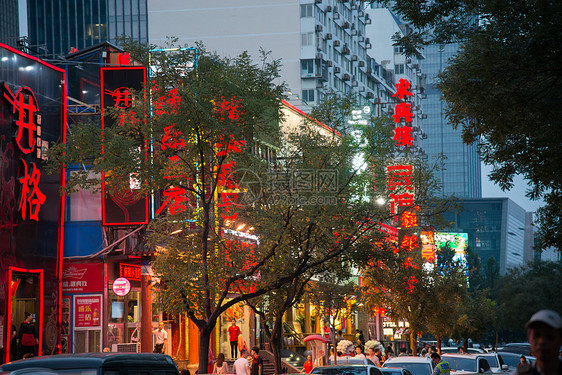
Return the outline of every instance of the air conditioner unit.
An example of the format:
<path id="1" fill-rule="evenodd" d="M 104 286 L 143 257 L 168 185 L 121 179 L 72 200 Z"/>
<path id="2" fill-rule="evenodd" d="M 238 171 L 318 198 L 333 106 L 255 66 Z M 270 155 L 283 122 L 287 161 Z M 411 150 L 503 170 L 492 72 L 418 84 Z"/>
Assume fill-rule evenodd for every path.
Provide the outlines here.
<path id="1" fill-rule="evenodd" d="M 339 67 L 334 67 L 334 73 L 339 73 L 341 72 L 341 68 Z"/>
<path id="2" fill-rule="evenodd" d="M 351 57 L 351 61 L 357 61 L 358 59 L 357 55 L 352 55 Z"/>
<path id="3" fill-rule="evenodd" d="M 332 10 L 332 6 L 327 6 L 325 11 L 327 12 L 331 12 Z"/>
<path id="4" fill-rule="evenodd" d="M 358 42 L 364 42 L 365 39 L 364 36 L 359 36 L 358 40 L 360 41 Z"/>
<path id="5" fill-rule="evenodd" d="M 366 43 L 365 46 L 366 49 L 371 49 L 372 47 L 373 46 L 369 43 Z"/>
<path id="6" fill-rule="evenodd" d="M 342 24 L 342 28 L 348 28 L 350 27 L 350 23 L 349 22 L 345 22 Z"/>
<path id="7" fill-rule="evenodd" d="M 325 39 L 327 40 L 331 40 L 332 38 L 332 34 L 330 33 L 326 33 L 325 35 Z"/>
<path id="8" fill-rule="evenodd" d="M 334 20 L 338 20 L 340 18 L 340 14 L 335 12 L 334 13 L 333 18 Z"/>
<path id="9" fill-rule="evenodd" d="M 359 61 L 359 65 L 360 67 L 364 67 L 365 65 L 365 61 Z"/>
<path id="10" fill-rule="evenodd" d="M 323 27 L 321 26 L 323 25 L 316 25 L 315 27 L 315 31 L 318 32 L 322 32 Z"/>
<path id="11" fill-rule="evenodd" d="M 337 47 L 340 46 L 341 42 L 338 40 L 334 40 L 333 44 L 335 44 L 333 45 Z"/>
<path id="12" fill-rule="evenodd" d="M 352 85 L 353 87 L 357 87 L 358 85 L 358 81 L 353 81 Z"/>
<path id="13" fill-rule="evenodd" d="M 370 18 L 366 18 L 365 20 L 365 24 L 367 25 L 371 24 L 371 19 Z"/>
<path id="14" fill-rule="evenodd" d="M 342 78 L 342 79 L 346 81 L 351 79 L 351 76 L 349 74 L 345 73 Z"/>
<path id="15" fill-rule="evenodd" d="M 363 17 L 365 15 L 364 11 L 360 10 L 358 14 L 359 17 Z"/>
<path id="16" fill-rule="evenodd" d="M 332 67 L 333 65 L 333 61 L 329 60 L 331 61 L 327 61 L 327 63 L 328 67 Z"/>
<path id="17" fill-rule="evenodd" d="M 125 353 L 129 353 L 138 352 L 139 348 L 139 344 L 137 343 L 120 343 L 118 344 L 112 344 L 112 352 Z"/>

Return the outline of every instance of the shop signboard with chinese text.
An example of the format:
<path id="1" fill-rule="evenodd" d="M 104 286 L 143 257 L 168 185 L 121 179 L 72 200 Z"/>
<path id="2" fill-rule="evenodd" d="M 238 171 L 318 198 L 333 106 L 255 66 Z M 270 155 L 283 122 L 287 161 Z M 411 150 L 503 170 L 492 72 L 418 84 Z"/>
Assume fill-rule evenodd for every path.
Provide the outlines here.
<path id="1" fill-rule="evenodd" d="M 62 259 L 64 198 L 59 193 L 64 181 L 64 173 L 48 175 L 44 170 L 47 157 L 46 150 L 51 143 L 65 141 L 66 113 L 66 74 L 64 70 L 0 43 L 0 165 L 0 256 L 2 260 L 0 268 L 0 290 L 7 292 L 0 295 L 0 308 L 5 314 L 7 326 L 20 324 L 22 318 L 14 313 L 22 309 L 26 299 L 35 300 L 32 312 L 37 318 L 40 341 L 38 351 L 55 350 L 59 340 L 57 330 L 47 330 L 47 322 L 54 322 L 55 326 L 60 326 Z M 37 280 L 37 274 L 43 275 L 43 289 L 31 292 L 24 280 Z M 9 354 L 10 343 L 5 334 L 1 345 Z M 13 278 L 7 277 L 11 271 Z"/>
<path id="2" fill-rule="evenodd" d="M 74 328 L 101 327 L 101 296 L 97 295 L 90 295 L 88 296 L 75 296 L 74 301 Z"/>
<path id="3" fill-rule="evenodd" d="M 142 67 L 123 67 L 111 67 L 101 68 L 101 98 L 102 120 L 102 129 L 114 126 L 122 126 L 127 122 L 135 120 L 127 110 L 133 105 L 133 90 L 142 90 L 146 81 L 146 70 Z M 130 187 L 120 192 L 107 194 L 104 183 L 103 187 L 102 216 L 104 225 L 131 225 L 148 223 L 148 195 L 138 193 L 137 181 L 133 176 L 124 176 L 131 182 Z M 115 119 L 107 115 L 107 109 L 110 107 L 116 108 L 119 116 Z M 139 145 L 141 150 L 145 150 L 145 145 Z"/>
<path id="4" fill-rule="evenodd" d="M 62 277 L 62 287 L 63 293 L 98 293 L 103 291 L 103 280 L 101 276 L 103 275 L 103 263 L 72 263 L 64 265 Z"/>

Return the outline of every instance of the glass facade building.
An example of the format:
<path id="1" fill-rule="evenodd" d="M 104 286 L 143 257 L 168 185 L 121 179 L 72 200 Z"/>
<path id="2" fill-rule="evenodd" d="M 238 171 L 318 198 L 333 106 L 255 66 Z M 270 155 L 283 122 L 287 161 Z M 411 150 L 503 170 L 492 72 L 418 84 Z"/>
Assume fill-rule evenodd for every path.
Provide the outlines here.
<path id="1" fill-rule="evenodd" d="M 148 23 L 147 0 L 27 0 L 27 20 L 29 44 L 40 50 L 42 54 L 50 57 L 69 54 L 73 47 L 79 50 L 106 41 L 115 42 L 116 37 L 126 35 L 139 42 L 148 42 Z"/>
<path id="2" fill-rule="evenodd" d="M 481 199 L 470 199 L 460 200 L 461 208 L 458 213 L 446 213 L 446 219 L 453 224 L 453 228 L 447 231 L 468 233 L 468 247 L 480 257 L 483 265 L 492 257 L 499 263 L 500 273 L 504 274 L 509 269 L 524 264 L 524 259 L 527 216 L 525 210 L 508 198 L 483 198 Z"/>
<path id="3" fill-rule="evenodd" d="M 19 36 L 19 23 L 18 0 L 2 0 L 0 3 L 0 13 L 2 16 L 2 22 L 0 22 L 0 43 L 2 43 L 16 48 L 16 43 Z"/>
<path id="4" fill-rule="evenodd" d="M 421 62 L 422 71 L 427 74 L 426 99 L 422 101 L 423 112 L 427 117 L 423 124 L 423 128 L 427 136 L 423 143 L 424 150 L 429 157 L 428 161 L 433 165 L 443 154 L 444 158 L 444 168 L 436 176 L 443 185 L 443 195 L 454 195 L 459 198 L 480 198 L 482 194 L 480 161 L 476 144 L 468 145 L 463 144 L 461 136 L 462 129 L 454 129 L 448 122 L 444 112 L 446 103 L 441 100 L 441 92 L 437 87 L 437 75 L 446 68 L 449 59 L 455 55 L 459 48 L 459 44 L 446 44 L 444 45 L 432 45 L 425 48 L 423 52 L 425 57 Z"/>

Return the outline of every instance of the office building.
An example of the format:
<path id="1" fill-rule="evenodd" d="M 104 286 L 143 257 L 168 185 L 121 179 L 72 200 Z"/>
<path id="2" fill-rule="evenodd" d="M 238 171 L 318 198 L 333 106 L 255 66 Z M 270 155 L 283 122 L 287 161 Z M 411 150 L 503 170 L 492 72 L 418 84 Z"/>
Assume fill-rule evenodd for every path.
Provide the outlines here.
<path id="1" fill-rule="evenodd" d="M 54 58 L 107 41 L 115 43 L 118 36 L 126 35 L 137 41 L 148 42 L 147 0 L 92 0 L 88 1 L 78 0 L 20 0 L 20 17 L 25 17 L 20 23 L 25 24 L 26 29 L 20 31 L 20 37 L 25 37 L 31 52 L 50 58 Z"/>
<path id="2" fill-rule="evenodd" d="M 0 3 L 0 13 L 2 16 L 2 22 L 0 22 L 0 43 L 8 45 L 12 47 L 16 47 L 17 40 L 19 36 L 18 0 L 2 0 Z"/>
<path id="3" fill-rule="evenodd" d="M 446 68 L 450 59 L 458 52 L 459 44 L 445 44 L 443 45 L 430 45 L 423 50 L 425 58 L 421 63 L 421 68 L 427 75 L 427 87 L 425 92 L 427 96 L 422 105 L 423 113 L 428 117 L 424 122 L 424 131 L 428 136 L 424 142 L 423 147 L 429 158 L 429 162 L 433 164 L 439 160 L 441 155 L 445 156 L 444 167 L 436 176 L 443 186 L 443 195 L 453 195 L 459 198 L 478 198 L 482 196 L 480 160 L 477 150 L 477 144 L 465 145 L 461 139 L 462 128 L 455 129 L 450 125 L 444 113 L 446 104 L 441 98 L 441 92 L 437 86 L 437 75 Z"/>
<path id="4" fill-rule="evenodd" d="M 484 266 L 492 256 L 499 264 L 500 274 L 504 274 L 511 268 L 523 265 L 525 261 L 526 236 L 531 230 L 526 230 L 528 218 L 524 209 L 508 198 L 482 198 L 478 199 L 465 199 L 460 201 L 461 207 L 457 213 L 448 213 L 444 216 L 452 225 L 448 232 L 468 233 L 468 247 L 481 258 L 481 262 Z"/>

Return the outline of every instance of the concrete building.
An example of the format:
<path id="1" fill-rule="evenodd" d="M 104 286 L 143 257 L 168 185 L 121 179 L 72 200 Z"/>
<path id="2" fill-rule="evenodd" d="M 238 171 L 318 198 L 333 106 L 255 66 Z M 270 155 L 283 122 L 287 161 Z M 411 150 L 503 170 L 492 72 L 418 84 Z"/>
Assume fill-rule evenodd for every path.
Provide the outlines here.
<path id="1" fill-rule="evenodd" d="M 235 57 L 246 50 L 256 61 L 260 55 L 260 50 L 271 51 L 271 59 L 282 59 L 281 79 L 288 84 L 288 99 L 294 105 L 305 111 L 320 101 L 325 93 L 331 91 L 344 93 L 353 92 L 358 94 L 361 105 L 389 102 L 394 90 L 393 76 L 367 54 L 373 46 L 366 34 L 366 28 L 372 23 L 359 0 L 242 0 L 234 2 L 223 0 L 212 1 L 194 0 L 188 2 L 177 0 L 162 1 L 150 0 L 148 4 L 150 42 L 162 46 L 168 41 L 167 37 L 178 37 L 180 44 L 194 45 L 198 41 L 202 41 L 207 49 L 225 56 Z"/>
<path id="2" fill-rule="evenodd" d="M 2 14 L 2 22 L 0 22 L 0 43 L 2 43 L 12 47 L 16 47 L 19 34 L 19 21 L 18 0 L 2 0 L 0 3 L 0 14 Z"/>
<path id="3" fill-rule="evenodd" d="M 526 259 L 525 255 L 527 227 L 527 216 L 524 209 L 508 198 L 482 198 L 478 199 L 465 199 L 460 201 L 461 207 L 460 211 L 456 213 L 447 213 L 445 217 L 453 227 L 447 231 L 468 233 L 468 245 L 472 251 L 479 255 L 483 265 L 492 257 L 498 262 L 501 275 L 511 268 L 523 265 Z"/>

